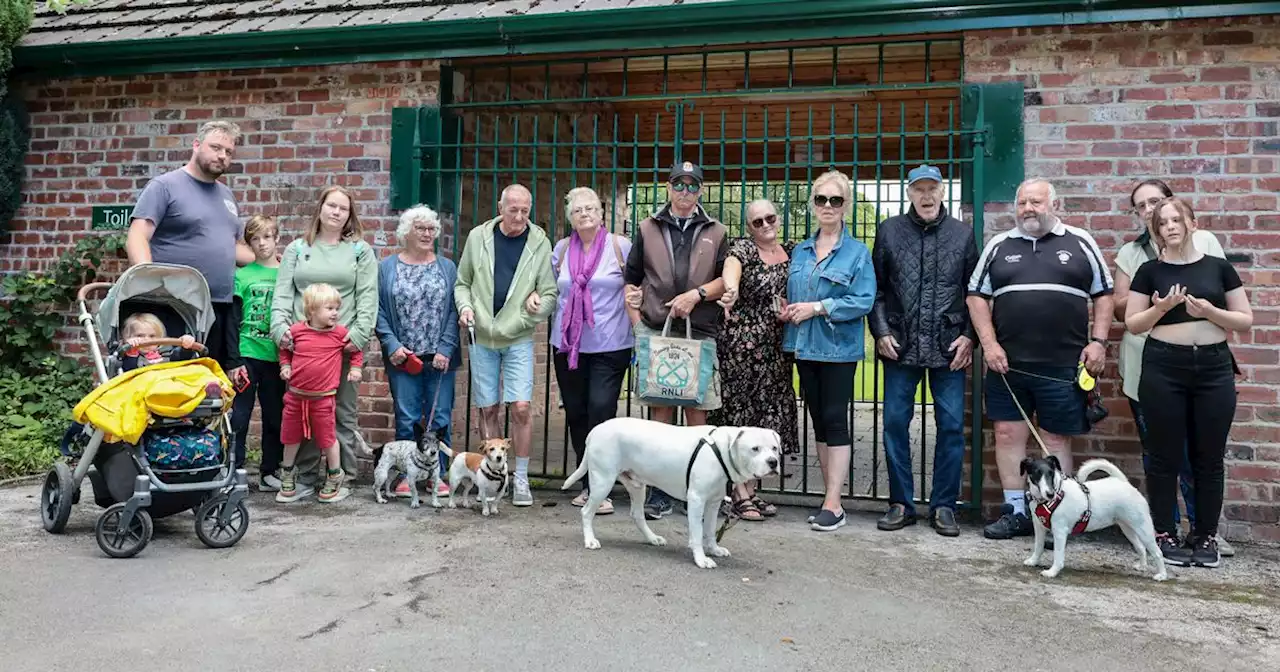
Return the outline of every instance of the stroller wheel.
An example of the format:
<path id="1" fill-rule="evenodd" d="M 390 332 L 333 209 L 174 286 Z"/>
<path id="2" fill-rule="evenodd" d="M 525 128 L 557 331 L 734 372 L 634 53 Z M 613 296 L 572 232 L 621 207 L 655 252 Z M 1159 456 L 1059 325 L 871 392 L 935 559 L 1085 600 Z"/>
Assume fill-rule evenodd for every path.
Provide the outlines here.
<path id="1" fill-rule="evenodd" d="M 195 529 L 199 540 L 210 548 L 227 548 L 233 546 L 241 540 L 246 533 L 249 525 L 249 513 L 244 502 L 240 501 L 233 508 L 229 506 L 229 497 L 225 494 L 220 494 L 205 501 L 196 513 Z"/>
<path id="2" fill-rule="evenodd" d="M 153 523 L 149 512 L 144 509 L 137 510 L 126 529 L 120 529 L 120 523 L 126 504 L 122 502 L 112 505 L 98 517 L 95 529 L 98 545 L 104 553 L 113 558 L 126 558 L 131 557 L 142 551 L 150 541 L 153 531 Z"/>
<path id="3" fill-rule="evenodd" d="M 41 516 L 44 529 L 48 532 L 56 534 L 63 532 L 69 519 L 72 506 L 78 498 L 78 490 L 75 486 L 70 466 L 63 462 L 57 462 L 47 474 L 41 493 Z"/>

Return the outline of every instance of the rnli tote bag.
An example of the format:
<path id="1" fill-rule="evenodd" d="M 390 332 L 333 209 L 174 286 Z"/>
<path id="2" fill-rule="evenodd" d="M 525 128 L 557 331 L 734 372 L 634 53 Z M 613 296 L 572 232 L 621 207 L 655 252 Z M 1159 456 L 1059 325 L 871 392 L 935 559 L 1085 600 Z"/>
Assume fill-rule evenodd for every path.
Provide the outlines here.
<path id="1" fill-rule="evenodd" d="M 689 320 L 685 320 L 685 338 L 669 336 L 672 318 L 669 314 L 661 335 L 643 333 L 636 337 L 637 393 L 642 402 L 662 405 L 694 407 L 703 404 L 717 365 L 716 344 L 714 340 L 696 340 L 692 338 Z"/>

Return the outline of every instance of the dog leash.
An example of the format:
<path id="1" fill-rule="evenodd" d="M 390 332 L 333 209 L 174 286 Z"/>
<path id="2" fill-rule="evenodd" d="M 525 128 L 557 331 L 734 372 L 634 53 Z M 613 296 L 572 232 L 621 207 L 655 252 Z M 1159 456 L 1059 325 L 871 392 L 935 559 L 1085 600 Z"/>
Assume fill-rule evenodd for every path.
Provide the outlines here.
<path id="1" fill-rule="evenodd" d="M 1001 372 L 1000 376 L 1004 384 L 1015 404 L 1020 414 L 1042 451 L 1044 456 L 1048 456 L 1051 454 L 1036 428 L 1029 418 L 1009 383 L 1005 374 Z M 1036 374 L 1027 374 L 1031 376 Z"/>
<path id="2" fill-rule="evenodd" d="M 483 410 L 476 406 L 476 410 L 480 432 L 480 437 L 482 442 L 488 438 L 487 425 L 484 416 Z M 467 325 L 469 340 L 468 345 L 469 351 L 473 353 L 476 342 L 476 337 L 473 323 Z"/>

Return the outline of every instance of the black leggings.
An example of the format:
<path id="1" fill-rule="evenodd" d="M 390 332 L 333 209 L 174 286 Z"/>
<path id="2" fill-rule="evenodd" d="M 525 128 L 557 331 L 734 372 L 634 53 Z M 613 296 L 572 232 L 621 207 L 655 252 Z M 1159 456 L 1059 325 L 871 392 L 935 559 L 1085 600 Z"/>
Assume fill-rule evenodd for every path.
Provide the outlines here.
<path id="1" fill-rule="evenodd" d="M 553 360 L 571 442 L 580 465 L 583 458 L 587 436 L 599 424 L 615 417 L 623 379 L 630 366 L 632 350 L 628 349 L 598 353 L 580 353 L 577 369 L 569 370 L 567 351 L 554 350 Z M 584 491 L 589 486 L 585 478 L 582 482 Z"/>
<path id="2" fill-rule="evenodd" d="M 1223 502 L 1225 448 L 1235 412 L 1237 397 L 1234 383 L 1232 357 L 1226 343 L 1203 346 L 1182 346 L 1148 338 L 1144 348 L 1139 394 L 1147 425 L 1149 460 L 1147 475 L 1149 502 L 1155 528 L 1158 533 L 1174 534 L 1177 530 L 1173 517 L 1178 487 L 1178 475 L 1184 460 L 1183 446 L 1190 464 L 1195 496 L 1194 536 L 1215 536 Z"/>
<path id="3" fill-rule="evenodd" d="M 846 446 L 851 444 L 849 425 L 849 406 L 858 362 L 820 362 L 805 360 L 795 360 L 801 388 L 813 426 L 816 441 L 827 445 Z"/>

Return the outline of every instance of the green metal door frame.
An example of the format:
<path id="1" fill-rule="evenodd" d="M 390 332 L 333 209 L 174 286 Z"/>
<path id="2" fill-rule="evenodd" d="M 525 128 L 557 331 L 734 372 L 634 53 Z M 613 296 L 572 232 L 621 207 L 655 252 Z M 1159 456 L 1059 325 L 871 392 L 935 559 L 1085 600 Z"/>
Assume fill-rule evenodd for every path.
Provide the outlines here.
<path id="1" fill-rule="evenodd" d="M 738 185 L 738 199 L 727 202 L 721 189 L 718 215 L 740 226 L 749 188 L 767 196 L 792 188 L 792 173 L 801 191 L 830 163 L 847 170 L 874 167 L 877 201 L 884 185 L 903 180 L 883 171 L 886 165 L 905 169 L 907 143 L 933 135 L 946 137 L 948 149 L 936 157 L 930 155 L 930 142 L 924 142 L 924 160 L 937 161 L 960 185 L 953 210 L 962 203 L 971 207 L 975 239 L 981 247 L 984 237 L 983 210 L 987 202 L 1011 199 L 1013 187 L 1022 179 L 1021 84 L 967 85 L 951 83 L 959 93 L 959 123 L 942 130 L 929 128 L 927 102 L 924 128 L 907 127 L 906 103 L 902 103 L 897 128 L 883 124 L 882 115 L 899 103 L 852 103 L 852 133 L 836 129 L 836 104 L 807 104 L 808 119 L 775 119 L 770 133 L 769 109 L 763 105 L 764 133 L 748 137 L 746 109 L 742 110 L 742 137 L 725 136 L 726 111 L 711 112 L 711 127 L 719 123 L 720 136 L 705 134 L 709 114 L 697 104 L 708 97 L 668 93 L 659 112 L 643 120 L 638 113 L 625 125 L 616 113 L 578 109 L 582 102 L 574 93 L 570 102 L 559 100 L 470 102 L 393 110 L 392 191 L 395 208 L 449 194 L 469 212 L 472 225 L 483 220 L 481 199 L 496 201 L 501 182 L 529 179 L 541 221 L 551 222 L 548 233 L 558 239 L 564 225 L 557 201 L 567 187 L 588 184 L 616 194 L 620 183 L 661 185 L 665 178 L 664 154 L 683 161 L 687 137 L 697 123 L 698 159 L 709 177 Z M 970 509 L 980 509 L 983 483 L 981 365 L 975 365 L 972 386 Z M 568 465 L 567 439 L 558 472 L 549 461 L 551 396 L 548 386 L 544 410 L 542 477 L 556 478 Z M 880 417 L 873 409 L 872 474 L 879 473 Z M 869 136 L 857 119 L 863 106 L 875 106 L 875 130 Z M 822 133 L 814 131 L 814 110 L 831 108 L 831 127 Z M 855 216 L 855 234 L 869 242 L 880 215 L 863 223 Z M 878 408 L 879 366 L 867 366 L 872 405 Z M 918 473 L 922 498 L 928 450 L 922 450 Z M 797 92 L 770 90 L 751 95 L 791 99 Z M 770 167 L 786 170 L 781 184 L 770 182 Z M 463 231 L 454 230 L 453 256 L 460 254 Z M 805 195 L 775 198 L 784 208 L 789 201 L 808 202 Z M 632 138 L 623 143 L 618 129 L 632 126 Z M 828 158 L 813 160 L 815 149 L 829 148 Z M 764 150 L 764 155 L 748 160 L 749 146 Z M 809 418 L 802 410 L 799 424 L 804 438 Z M 639 199 L 631 199 L 632 221 L 637 221 Z M 878 477 L 873 476 L 870 496 L 879 497 Z M 612 165 L 599 166 L 600 153 L 611 155 Z M 803 162 L 792 163 L 798 147 L 805 147 Z M 865 496 L 855 492 L 852 463 L 849 496 Z M 714 207 L 712 197 L 704 191 L 704 206 Z M 664 127 L 672 131 L 670 141 L 657 130 Z M 740 161 L 727 150 L 742 147 Z M 782 151 L 770 161 L 770 145 Z M 467 212 L 458 212 L 457 223 L 467 220 Z M 926 82 L 925 86 L 940 87 L 948 82 Z M 802 468 L 808 477 L 808 450 Z M 466 416 L 470 422 L 470 382 Z M 856 404 L 850 404 L 850 419 L 853 423 Z M 551 385 L 549 359 L 545 384 Z M 635 98 L 656 102 L 652 94 Z M 927 414 L 926 396 L 918 401 Z M 811 494 L 805 480 L 801 494 Z M 629 392 L 626 413 L 632 412 Z"/>

